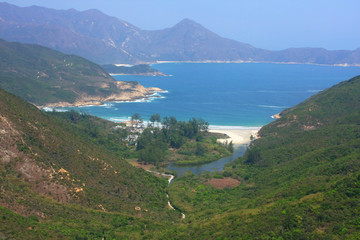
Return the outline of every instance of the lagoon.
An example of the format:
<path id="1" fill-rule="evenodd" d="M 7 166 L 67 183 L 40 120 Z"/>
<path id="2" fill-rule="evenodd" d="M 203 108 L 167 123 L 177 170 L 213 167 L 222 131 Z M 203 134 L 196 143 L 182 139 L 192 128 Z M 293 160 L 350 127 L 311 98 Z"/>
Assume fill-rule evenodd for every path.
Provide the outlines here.
<path id="1" fill-rule="evenodd" d="M 177 172 L 178 177 L 179 176 L 183 175 L 186 171 L 189 171 L 195 174 L 199 174 L 207 171 L 211 172 L 216 171 L 222 171 L 224 168 L 225 164 L 226 164 L 233 161 L 244 154 L 248 146 L 247 144 L 243 144 L 241 145 L 234 145 L 234 151 L 232 155 L 231 156 L 225 157 L 213 162 L 205 164 L 193 166 L 177 166 L 174 162 L 170 162 L 167 167 L 169 170 Z"/>

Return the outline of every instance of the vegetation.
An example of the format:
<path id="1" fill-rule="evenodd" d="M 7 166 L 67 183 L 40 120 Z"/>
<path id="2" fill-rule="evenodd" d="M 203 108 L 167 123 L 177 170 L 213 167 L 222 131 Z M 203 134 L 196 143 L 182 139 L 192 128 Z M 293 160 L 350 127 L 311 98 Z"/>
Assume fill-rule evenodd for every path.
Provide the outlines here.
<path id="1" fill-rule="evenodd" d="M 281 118 L 262 128 L 259 133 L 260 138 L 254 141 L 245 155 L 227 166 L 222 173 L 206 174 L 198 177 L 191 175 L 180 178 L 170 186 L 170 194 L 174 204 L 187 214 L 190 225 L 178 237 L 182 239 L 192 238 L 199 239 L 357 239 L 360 235 L 358 214 L 360 210 L 359 193 L 360 166 L 359 162 L 360 156 L 359 146 L 360 142 L 360 77 L 356 77 L 317 94 L 306 101 L 281 113 Z M 241 180 L 242 184 L 234 189 L 216 189 L 207 183 L 208 179 L 226 176 Z M 164 234 L 164 238 L 171 236 L 177 230 L 173 229 Z"/>
<path id="2" fill-rule="evenodd" d="M 0 89 L 0 239 L 69 239 L 303 239 L 360 239 L 360 160 L 360 75 L 317 94 L 306 101 L 281 113 L 281 118 L 262 128 L 259 133 L 260 138 L 253 141 L 244 156 L 227 165 L 223 172 L 205 173 L 198 176 L 188 172 L 174 181 L 171 185 L 164 179 L 130 165 L 127 160 L 137 158 L 141 161 L 161 166 L 168 161 L 175 161 L 179 164 L 197 164 L 216 159 L 231 152 L 233 148 L 232 144 L 218 145 L 215 137 L 206 132 L 208 123 L 201 119 L 179 121 L 173 117 L 161 118 L 159 114 L 152 115 L 148 127 L 143 128 L 143 120 L 139 114 L 133 114 L 130 128 L 82 113 L 72 111 L 64 113 L 45 113 L 21 99 Z M 41 57 L 50 53 L 63 57 L 65 56 L 41 47 L 0 42 L 2 58 L 1 84 L 15 91 L 24 88 L 22 94 L 30 99 L 45 98 L 39 90 L 46 81 L 39 80 L 44 74 L 23 86 L 16 79 L 28 79 L 36 68 L 27 57 L 36 52 L 40 56 L 36 67 L 60 69 L 64 58 L 52 67 L 51 60 Z M 221 189 L 211 184 L 215 180 L 233 180 L 238 184 Z M 11 48 L 17 48 L 17 64 L 7 54 L 12 54 Z M 167 206 L 169 201 L 178 210 L 172 210 Z M 52 90 L 58 94 L 64 97 L 65 92 Z M 186 219 L 181 219 L 180 212 L 186 213 Z M 58 72 L 63 80 L 67 74 Z M 67 56 L 66 61 L 78 57 Z"/>
<path id="3" fill-rule="evenodd" d="M 160 228 L 168 221 L 175 221 L 180 218 L 179 212 L 167 209 L 166 187 L 167 183 L 166 179 L 158 178 L 149 173 L 131 166 L 124 158 L 129 155 L 130 151 L 123 142 L 126 130 L 114 128 L 115 124 L 98 118 L 74 112 L 62 113 L 44 113 L 19 98 L 0 90 L 0 128 L 2 132 L 0 143 L 0 205 L 5 208 L 0 208 L 0 235 L 6 238 L 22 238 L 27 235 L 29 239 L 50 238 L 100 238 L 104 236 L 108 238 L 120 238 L 125 236 L 133 238 L 140 238 L 141 234 L 145 234 Z"/>
<path id="4" fill-rule="evenodd" d="M 9 43 L 0 39 L 0 87 L 36 105 L 42 106 L 46 104 L 64 102 L 73 103 L 77 100 L 82 100 L 84 96 L 90 98 L 97 100 L 108 97 L 115 94 L 120 94 L 123 90 L 119 89 L 117 82 L 99 66 L 83 58 L 72 55 L 66 55 L 56 51 L 41 46 L 16 43 Z M 137 83 L 133 82 L 128 83 L 129 90 L 137 87 Z"/>
<path id="5" fill-rule="evenodd" d="M 166 179 L 156 177 L 140 169 L 135 169 L 125 160 L 142 154 L 142 150 L 135 151 L 143 142 L 146 146 L 153 141 L 156 148 L 162 142 L 156 137 L 158 133 L 184 137 L 186 143 L 202 138 L 201 129 L 205 131 L 206 121 L 193 119 L 188 122 L 179 122 L 174 118 L 164 118 L 163 122 L 164 128 L 154 127 L 159 118 L 159 114 L 153 114 L 153 124 L 140 135 L 137 147 L 130 145 L 128 139 L 132 129 L 83 113 L 72 111 L 63 113 L 55 112 L 45 113 L 17 97 L 0 90 L 0 127 L 2 134 L 0 141 L 0 181 L 1 185 L 0 198 L 0 209 L 1 219 L 0 236 L 7 238 L 21 238 L 26 235 L 28 239 L 50 238 L 55 239 L 71 238 L 76 239 L 105 237 L 110 239 L 126 237 L 137 239 L 143 236 L 155 236 L 165 228 L 168 222 L 180 222 L 180 213 L 167 207 L 166 189 L 167 185 Z M 134 113 L 133 120 L 141 120 L 141 116 Z M 166 147 L 173 143 L 167 137 Z M 143 141 L 148 135 L 150 133 L 150 142 Z"/>
<path id="6" fill-rule="evenodd" d="M 232 149 L 232 144 L 228 145 L 224 145 L 216 142 L 216 138 L 211 136 L 207 133 L 208 123 L 202 119 L 192 119 L 187 122 L 183 121 L 179 121 L 174 117 L 164 117 L 159 126 L 161 118 L 159 114 L 155 114 L 150 117 L 151 124 L 145 129 L 139 137 L 136 144 L 140 162 L 153 164 L 157 166 L 166 164 L 169 161 L 174 161 L 179 165 L 193 165 L 205 163 L 213 161 L 230 154 Z M 137 114 L 133 114 L 132 120 L 142 121 L 142 117 Z M 155 122 L 157 122 L 157 126 L 155 126 Z"/>

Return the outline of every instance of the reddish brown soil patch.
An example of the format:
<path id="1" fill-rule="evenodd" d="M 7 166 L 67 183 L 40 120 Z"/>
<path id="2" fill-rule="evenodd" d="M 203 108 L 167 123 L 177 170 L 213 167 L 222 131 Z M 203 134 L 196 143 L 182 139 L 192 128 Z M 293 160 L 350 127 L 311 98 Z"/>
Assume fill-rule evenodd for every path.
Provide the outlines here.
<path id="1" fill-rule="evenodd" d="M 238 180 L 229 177 L 225 177 L 227 178 L 219 179 L 215 178 L 211 179 L 206 183 L 209 184 L 215 187 L 216 188 L 220 189 L 229 188 L 233 188 L 239 185 L 240 185 L 241 182 Z"/>

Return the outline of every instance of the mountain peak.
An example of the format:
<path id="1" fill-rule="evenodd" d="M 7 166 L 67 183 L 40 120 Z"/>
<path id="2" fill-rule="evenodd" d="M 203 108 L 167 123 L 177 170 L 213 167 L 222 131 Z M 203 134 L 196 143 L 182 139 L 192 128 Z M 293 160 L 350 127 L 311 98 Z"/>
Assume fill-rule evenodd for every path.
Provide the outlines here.
<path id="1" fill-rule="evenodd" d="M 102 16 L 106 16 L 105 14 L 100 11 L 96 9 L 87 9 L 89 10 L 85 10 L 83 13 L 87 15 L 100 16 L 98 15 Z"/>
<path id="2" fill-rule="evenodd" d="M 193 26 L 198 26 L 203 27 L 200 24 L 190 19 L 186 18 L 182 20 L 173 27 L 186 26 L 186 27 Z"/>

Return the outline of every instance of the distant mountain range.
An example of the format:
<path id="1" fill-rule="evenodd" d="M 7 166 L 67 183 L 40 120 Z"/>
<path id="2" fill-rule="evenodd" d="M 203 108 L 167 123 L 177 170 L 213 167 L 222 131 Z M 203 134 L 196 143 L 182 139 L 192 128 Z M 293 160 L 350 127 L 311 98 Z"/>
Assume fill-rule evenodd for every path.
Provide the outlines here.
<path id="1" fill-rule="evenodd" d="M 33 43 L 45 46 L 70 54 L 78 55 L 100 64 L 119 63 L 145 63 L 161 61 L 197 61 L 266 62 L 296 63 L 356 65 L 360 64 L 360 48 L 353 51 L 346 50 L 330 51 L 320 48 L 292 48 L 280 51 L 272 51 L 256 48 L 251 45 L 220 37 L 192 20 L 185 19 L 171 28 L 153 31 L 142 30 L 122 20 L 108 16 L 96 10 L 89 10 L 82 12 L 72 9 L 66 10 L 54 10 L 35 6 L 22 8 L 6 3 L 0 3 L 0 37 L 8 41 L 17 41 L 25 43 Z"/>

